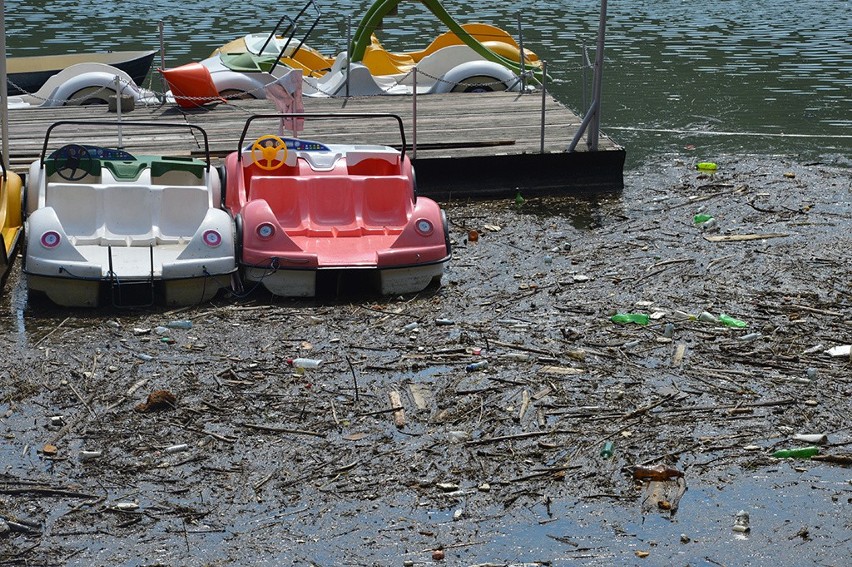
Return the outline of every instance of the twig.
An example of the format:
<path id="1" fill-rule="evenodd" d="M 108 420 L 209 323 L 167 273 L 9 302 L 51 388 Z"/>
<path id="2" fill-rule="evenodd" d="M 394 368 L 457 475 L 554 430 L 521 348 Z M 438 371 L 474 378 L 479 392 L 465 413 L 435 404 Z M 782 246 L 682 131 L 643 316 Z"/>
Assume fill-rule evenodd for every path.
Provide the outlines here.
<path id="1" fill-rule="evenodd" d="M 34 494 L 48 496 L 61 496 L 71 498 L 81 498 L 90 500 L 100 498 L 97 495 L 69 490 L 46 487 L 38 487 L 32 486 L 23 488 L 0 488 L 0 493 L 5 494 Z"/>
<path id="2" fill-rule="evenodd" d="M 67 383 L 75 395 L 88 411 L 93 418 L 97 420 L 98 418 L 97 416 L 91 407 L 81 395 L 74 385 L 69 381 Z"/>
<path id="3" fill-rule="evenodd" d="M 826 462 L 844 465 L 852 465 L 852 455 L 815 455 L 811 457 L 811 460 Z"/>
<path id="4" fill-rule="evenodd" d="M 799 402 L 794 399 L 784 399 L 780 400 L 763 402 L 756 402 L 748 404 L 728 404 L 708 406 L 700 406 L 681 408 L 683 407 L 674 407 L 661 410 L 661 413 L 687 413 L 696 412 L 713 411 L 736 408 L 759 407 L 763 407 L 787 405 L 792 405 Z"/>
<path id="5" fill-rule="evenodd" d="M 57 326 L 36 342 L 33 346 L 33 348 L 37 347 L 45 340 L 49 337 L 65 324 L 72 317 L 67 317 L 62 321 Z"/>
<path id="6" fill-rule="evenodd" d="M 278 468 L 267 475 L 262 479 L 253 485 L 253 488 L 255 492 L 259 490 L 266 484 L 275 476 L 281 472 L 284 468 Z"/>
<path id="7" fill-rule="evenodd" d="M 511 440 L 525 439 L 530 438 L 548 435 L 552 433 L 551 431 L 540 431 L 536 432 L 531 432 L 487 438 L 469 441 L 464 444 L 470 446 L 474 446 Z"/>
<path id="8" fill-rule="evenodd" d="M 553 352 L 526 346 L 503 342 L 497 340 L 491 339 L 490 343 L 497 346 L 508 348 L 550 356 L 554 356 Z"/>
<path id="9" fill-rule="evenodd" d="M 795 304 L 791 304 L 787 305 L 783 305 L 780 307 L 785 307 L 810 312 L 810 313 L 821 314 L 836 317 L 844 317 L 844 314 L 839 312 L 813 308 L 801 305 Z"/>
<path id="10" fill-rule="evenodd" d="M 388 395 L 391 405 L 394 410 L 393 414 L 394 424 L 399 428 L 404 427 L 406 422 L 404 410 L 402 405 L 401 396 L 399 392 L 395 390 L 390 390 Z"/>
<path id="11" fill-rule="evenodd" d="M 275 433 L 285 433 L 301 435 L 306 435 L 324 438 L 326 434 L 312 431 L 295 429 L 257 424 L 252 424 L 243 422 L 239 422 L 238 425 L 248 428 L 263 431 Z"/>
<path id="12" fill-rule="evenodd" d="M 789 237 L 789 233 L 752 233 L 748 234 L 737 234 L 715 235 L 706 235 L 702 238 L 710 242 L 735 242 L 767 239 Z"/>
<path id="13" fill-rule="evenodd" d="M 237 440 L 237 438 L 224 435 L 208 431 L 198 428 L 174 422 L 169 422 L 174 426 L 190 431 L 198 433 L 212 437 L 214 439 L 228 443 L 235 443 Z"/>
<path id="14" fill-rule="evenodd" d="M 624 420 L 630 419 L 646 412 L 673 399 L 675 396 L 675 394 L 671 394 L 653 403 L 643 407 L 638 408 L 635 410 L 623 415 L 621 419 Z"/>
<path id="15" fill-rule="evenodd" d="M 357 377 L 355 370 L 350 359 L 348 355 L 344 355 L 346 360 L 348 364 L 353 378 L 353 382 L 355 394 L 355 402 L 358 403 L 359 401 L 359 391 Z"/>
<path id="16" fill-rule="evenodd" d="M 655 268 L 669 265 L 678 263 L 695 262 L 695 258 L 684 258 L 680 259 L 676 259 L 661 261 L 654 264 L 646 268 L 646 272 L 648 272 Z"/>

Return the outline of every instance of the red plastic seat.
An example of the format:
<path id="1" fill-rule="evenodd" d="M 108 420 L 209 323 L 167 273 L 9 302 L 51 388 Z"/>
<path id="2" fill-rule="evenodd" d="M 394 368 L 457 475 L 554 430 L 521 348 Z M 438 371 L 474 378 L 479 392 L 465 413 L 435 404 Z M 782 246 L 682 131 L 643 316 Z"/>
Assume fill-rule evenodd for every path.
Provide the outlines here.
<path id="1" fill-rule="evenodd" d="M 289 234 L 303 232 L 306 228 L 306 221 L 302 199 L 303 187 L 306 181 L 302 178 L 282 176 L 259 176 L 251 178 L 251 184 L 249 188 L 249 200 L 263 199 L 268 203 L 282 228 Z"/>
<path id="2" fill-rule="evenodd" d="M 306 178 L 307 182 L 305 188 L 307 201 L 309 205 L 310 226 L 309 230 L 319 235 L 329 232 L 333 236 L 360 236 L 360 226 L 357 221 L 355 205 L 355 186 L 359 180 L 346 176 L 328 176 Z"/>
<path id="3" fill-rule="evenodd" d="M 364 226 L 368 228 L 373 227 L 396 228 L 401 229 L 407 224 L 412 206 L 412 190 L 407 178 L 398 176 L 390 177 L 372 177 L 364 179 L 362 183 L 363 199 L 362 217 Z"/>

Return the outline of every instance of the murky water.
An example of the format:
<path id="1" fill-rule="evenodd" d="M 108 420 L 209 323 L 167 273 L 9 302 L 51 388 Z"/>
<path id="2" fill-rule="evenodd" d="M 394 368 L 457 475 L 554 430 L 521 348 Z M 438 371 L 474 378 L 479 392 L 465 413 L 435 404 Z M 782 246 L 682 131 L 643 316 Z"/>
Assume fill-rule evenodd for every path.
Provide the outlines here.
<path id="1" fill-rule="evenodd" d="M 695 0 L 609 1 L 604 92 L 603 128 L 628 149 L 628 167 L 655 160 L 660 154 L 688 152 L 707 160 L 720 153 L 781 154 L 848 164 L 852 146 L 852 45 L 849 40 L 852 18 L 849 1 L 721 0 L 711 5 Z M 5 2 L 9 55 L 116 49 L 159 48 L 158 21 L 163 20 L 168 66 L 176 65 L 206 57 L 212 49 L 247 32 L 265 31 L 285 12 L 295 15 L 300 2 L 282 9 L 266 3 L 222 3 L 205 0 L 178 3 L 161 0 L 24 2 L 13 0 Z M 553 82 L 549 87 L 556 97 L 578 112 L 588 104 L 581 63 L 583 45 L 594 46 L 599 14 L 599 0 L 545 1 L 504 4 L 475 0 L 443 3 L 458 21 L 483 21 L 499 25 L 517 37 L 519 20 L 526 45 L 546 60 Z M 389 18 L 379 36 L 390 49 L 417 48 L 442 31 L 440 24 L 418 3 L 402 3 L 398 16 Z M 309 43 L 330 55 L 344 49 L 348 16 L 355 25 L 369 3 L 363 1 L 343 0 L 336 2 L 319 1 L 324 15 Z"/>
<path id="2" fill-rule="evenodd" d="M 429 493 L 417 499 L 414 486 L 388 480 L 393 499 L 332 498 L 308 485 L 289 488 L 277 479 L 256 494 L 248 488 L 295 453 L 281 452 L 282 438 L 259 444 L 257 435 L 243 434 L 235 448 L 201 452 L 212 467 L 192 469 L 175 489 L 173 477 L 145 476 L 110 488 L 110 499 L 136 499 L 159 515 L 158 525 L 139 526 L 143 535 L 134 543 L 150 561 L 178 564 L 187 560 L 238 563 L 250 552 L 259 564 L 337 564 L 353 557 L 382 564 L 411 558 L 422 564 L 436 543 L 447 546 L 447 564 L 549 562 L 595 565 L 636 564 L 636 551 L 651 553 L 641 565 L 702 564 L 837 564 L 852 552 L 848 536 L 850 487 L 847 467 L 763 461 L 746 469 L 728 464 L 747 455 L 739 446 L 722 452 L 684 454 L 689 486 L 676 515 L 642 514 L 621 468 L 641 458 L 682 449 L 705 431 L 686 426 L 619 448 L 613 461 L 598 461 L 592 477 L 535 486 L 507 515 L 505 506 L 473 493 L 451 501 Z M 848 1 L 719 1 L 710 12 L 705 1 L 610 1 L 603 127 L 628 149 L 627 189 L 613 212 L 604 203 L 532 202 L 513 222 L 529 221 L 528 234 L 546 234 L 548 246 L 504 235 L 506 258 L 483 279 L 476 262 L 491 264 L 472 252 L 456 254 L 450 270 L 448 297 L 422 310 L 453 309 L 455 295 L 472 298 L 452 316 L 476 322 L 516 284 L 517 274 L 556 271 L 598 274 L 590 287 L 553 303 L 606 309 L 616 292 L 633 300 L 687 284 L 682 302 L 727 296 L 708 271 L 705 282 L 648 288 L 652 267 L 678 266 L 685 252 L 663 254 L 656 246 L 678 249 L 691 240 L 691 211 L 643 220 L 642 213 L 661 206 L 649 192 L 695 176 L 693 171 L 672 164 L 671 153 L 709 159 L 746 153 L 849 164 L 852 68 Z M 243 33 L 265 29 L 278 15 L 266 5 L 145 1 L 80 1 L 47 3 L 6 1 L 9 54 L 158 47 L 157 20 L 164 21 L 169 66 L 201 58 L 217 45 Z M 122 368 L 131 357 L 103 325 L 104 312 L 35 312 L 28 306 L 18 263 L 5 287 L 0 325 L 9 351 L 16 349 L 42 368 L 52 389 L 68 375 L 67 368 L 93 369 L 98 348 L 97 379 L 111 363 Z M 486 1 L 445 4 L 460 21 L 488 20 L 516 34 L 519 8 L 527 43 L 549 62 L 555 96 L 576 110 L 584 106 L 579 54 L 584 40 L 592 46 L 597 24 L 597 0 L 498 7 Z M 0 449 L 0 460 L 23 478 L 42 472 L 89 482 L 84 464 L 45 461 L 36 451 L 45 438 L 44 416 L 80 410 L 71 394 L 59 404 L 57 395 L 43 394 L 49 405 L 2 403 L 6 430 L 18 436 Z M 114 564 L 136 564 L 132 528 L 117 528 L 101 515 L 92 515 L 100 532 L 85 532 L 59 522 L 77 502 L 47 502 L 24 511 L 48 525 L 45 547 L 89 549 L 73 560 L 83 565 L 99 555 Z M 848 180 L 830 178 L 830 193 L 813 177 L 806 196 L 780 185 L 780 165 L 763 179 L 745 177 L 745 182 L 768 184 L 753 199 L 779 194 L 777 204 L 749 218 L 734 198 L 709 201 L 732 226 L 759 226 L 770 212 L 828 210 L 814 225 L 842 224 L 849 215 L 829 209 L 848 200 Z M 781 444 L 776 431 L 802 425 L 819 430 L 829 424 L 842 452 L 848 439 L 848 421 L 834 415 L 845 412 L 841 369 L 819 362 L 837 394 L 806 419 L 803 408 L 768 414 L 756 440 Z M 200 392 L 194 399 L 229 407 L 211 380 L 222 361 L 186 350 L 206 382 L 200 386 L 182 364 L 138 370 L 159 384 L 196 384 Z M 433 19 L 408 2 L 381 36 L 390 48 L 420 45 L 440 31 Z M 597 263 L 589 252 L 602 243 L 580 238 L 615 222 L 615 216 L 648 241 L 620 243 L 631 252 Z M 357 15 L 365 3 L 341 0 L 342 14 L 333 13 L 330 5 L 312 43 L 326 52 L 339 51 L 345 43 L 347 13 Z M 386 372 L 364 389 L 379 396 L 402 379 L 442 384 L 455 366 L 435 365 L 413 371 Z M 506 317 L 547 318 L 549 302 L 517 291 L 519 299 L 505 299 Z M 625 389 L 631 408 L 646 405 L 644 389 L 664 374 L 652 369 Z M 419 441 L 374 425 L 381 446 L 411 448 Z M 103 409 L 110 397 L 95 406 L 125 435 L 132 401 L 113 414 Z M 575 405 L 599 404 L 608 390 L 595 378 Z M 729 529 L 739 508 L 751 513 L 752 532 L 742 537 Z M 454 218 L 454 236 L 461 239 L 462 226 L 496 221 L 478 209 L 475 216 Z M 616 285 L 621 257 L 646 277 Z M 212 507 L 218 511 L 195 524 L 172 512 Z M 208 327 L 247 329 L 257 322 L 232 315 Z M 339 344 L 291 322 L 289 309 L 285 321 L 328 350 Z M 129 329 L 150 324 L 146 314 L 126 318 L 123 340 L 138 341 Z M 789 288 L 804 289 L 805 269 L 783 269 Z M 605 359 L 597 364 L 597 376 L 631 375 Z M 563 325 L 590 325 L 596 314 L 560 315 Z M 109 447 L 110 421 L 84 441 Z M 11 400 L 33 396 L 20 379 L 4 391 Z M 415 480 L 426 473 L 397 467 L 381 472 Z M 267 364 L 267 357 L 250 344 L 240 356 Z M 291 404 L 289 384 L 270 374 L 269 380 Z M 838 292 L 848 281 L 848 263 L 837 262 Z M 538 466 L 539 448 L 518 444 L 520 452 Z M 535 263 L 558 243 L 575 242 L 552 253 L 553 265 Z M 161 444 L 192 440 L 187 431 L 179 430 Z M 121 393 L 141 375 L 121 372 Z M 223 414 L 224 434 L 237 430 L 231 412 Z M 752 160 L 739 166 L 740 175 L 763 168 Z M 697 350 L 714 342 L 699 334 L 690 344 Z M 826 298 L 834 293 L 825 275 L 817 279 Z M 800 395 L 798 387 L 773 385 L 784 395 Z M 437 455 L 443 446 L 423 443 L 424 454 Z M 389 345 L 403 341 L 390 331 L 380 336 Z M 547 449 L 544 458 L 565 457 L 563 449 Z M 508 370 L 497 377 L 517 381 L 522 373 Z M 73 436 L 68 442 L 69 455 L 84 442 Z M 758 385 L 768 380 L 762 370 L 749 379 Z M 537 325 L 530 332 L 538 345 L 544 332 Z M 732 269 L 739 279 L 764 277 Z M 643 162 L 663 164 L 652 176 Z M 527 485 L 506 482 L 508 494 Z M 802 231 L 795 218 L 783 230 Z M 763 243 L 759 255 L 768 257 L 774 249 Z M 232 477 L 206 485 L 212 474 Z M 506 222 L 500 235 L 520 230 Z M 709 252 L 724 262 L 728 250 Z M 569 440 L 582 443 L 587 432 Z"/>

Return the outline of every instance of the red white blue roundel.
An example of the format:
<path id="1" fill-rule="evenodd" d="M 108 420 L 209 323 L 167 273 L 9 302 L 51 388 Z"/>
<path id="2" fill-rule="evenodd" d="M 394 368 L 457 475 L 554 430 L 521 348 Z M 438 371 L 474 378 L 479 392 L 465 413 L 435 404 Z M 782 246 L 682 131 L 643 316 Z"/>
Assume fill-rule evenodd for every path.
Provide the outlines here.
<path id="1" fill-rule="evenodd" d="M 41 244 L 46 248 L 54 248 L 59 245 L 61 239 L 59 234 L 54 231 L 48 231 L 42 234 L 41 240 Z"/>
<path id="2" fill-rule="evenodd" d="M 267 222 L 268 223 L 262 223 L 257 227 L 256 232 L 259 238 L 266 240 L 272 237 L 275 233 L 275 229 L 272 224 Z"/>
<path id="3" fill-rule="evenodd" d="M 418 219 L 416 222 L 415 228 L 418 233 L 424 236 L 428 236 L 431 235 L 434 229 L 433 224 L 427 219 Z"/>
<path id="4" fill-rule="evenodd" d="M 222 241 L 222 238 L 218 231 L 210 229 L 204 232 L 203 237 L 205 244 L 211 247 L 216 247 L 220 245 Z"/>

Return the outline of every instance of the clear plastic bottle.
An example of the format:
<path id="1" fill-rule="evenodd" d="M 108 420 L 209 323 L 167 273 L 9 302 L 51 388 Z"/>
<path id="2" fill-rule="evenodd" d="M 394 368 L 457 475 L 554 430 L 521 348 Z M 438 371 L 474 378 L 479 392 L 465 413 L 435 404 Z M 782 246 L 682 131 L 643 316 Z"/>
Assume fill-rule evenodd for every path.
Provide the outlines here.
<path id="1" fill-rule="evenodd" d="M 172 328 L 187 329 L 192 328 L 192 322 L 189 320 L 174 320 L 176 321 L 171 321 L 166 324 L 166 327 Z"/>
<path id="2" fill-rule="evenodd" d="M 322 360 L 317 359 L 302 358 L 300 357 L 298 358 L 287 359 L 288 364 L 295 368 L 317 368 L 322 364 Z"/>
<path id="3" fill-rule="evenodd" d="M 735 515 L 735 522 L 732 528 L 733 531 L 741 533 L 746 533 L 750 531 L 750 525 L 749 527 L 750 520 L 748 512 L 741 510 Z"/>
<path id="4" fill-rule="evenodd" d="M 465 367 L 466 371 L 470 372 L 482 369 L 487 367 L 488 361 L 486 360 L 482 360 L 477 362 L 469 364 Z"/>
<path id="5" fill-rule="evenodd" d="M 706 311 L 703 311 L 698 315 L 697 320 L 704 322 L 710 322 L 714 323 L 719 321 L 714 315 Z"/>

